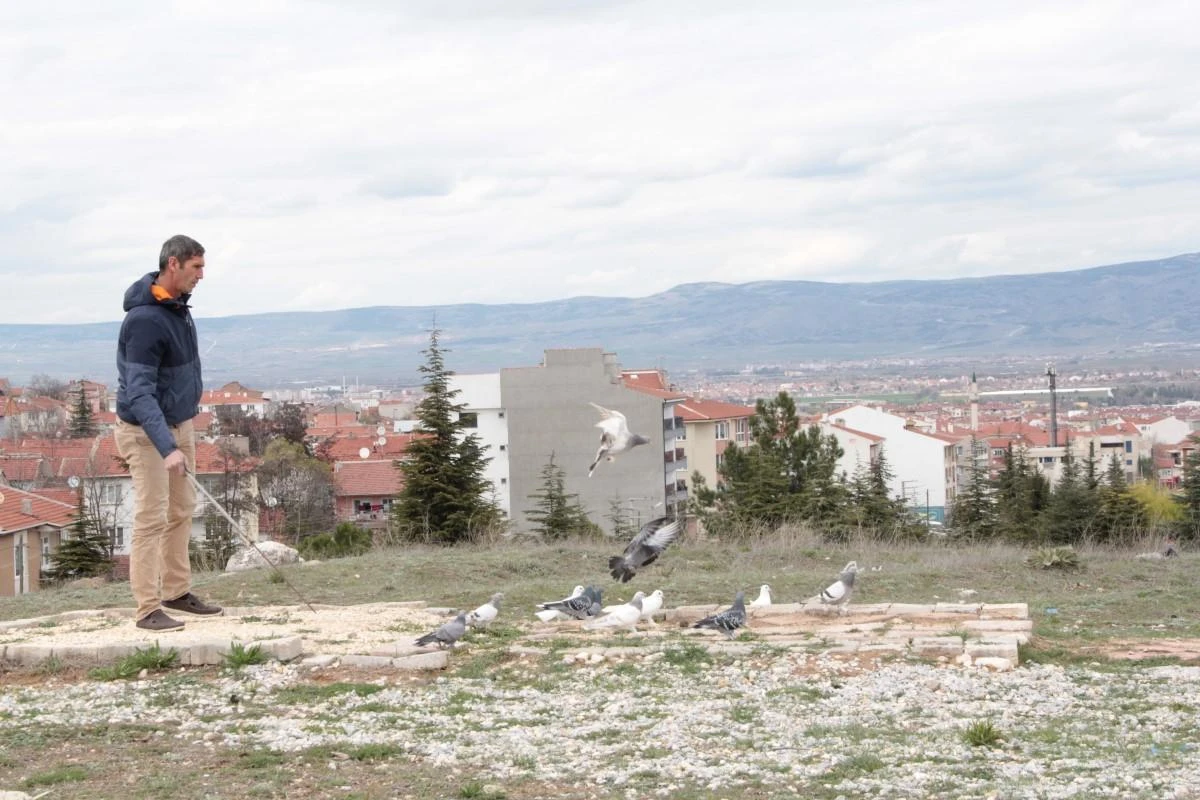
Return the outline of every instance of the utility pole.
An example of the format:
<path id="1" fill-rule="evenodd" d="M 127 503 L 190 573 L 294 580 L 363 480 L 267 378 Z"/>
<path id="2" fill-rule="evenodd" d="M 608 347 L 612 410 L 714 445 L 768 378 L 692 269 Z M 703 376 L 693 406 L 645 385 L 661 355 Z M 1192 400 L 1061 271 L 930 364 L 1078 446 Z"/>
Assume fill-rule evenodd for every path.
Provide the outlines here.
<path id="1" fill-rule="evenodd" d="M 1056 372 L 1053 363 L 1047 363 L 1046 375 L 1049 379 L 1050 403 L 1050 447 L 1058 447 L 1056 387 Z"/>

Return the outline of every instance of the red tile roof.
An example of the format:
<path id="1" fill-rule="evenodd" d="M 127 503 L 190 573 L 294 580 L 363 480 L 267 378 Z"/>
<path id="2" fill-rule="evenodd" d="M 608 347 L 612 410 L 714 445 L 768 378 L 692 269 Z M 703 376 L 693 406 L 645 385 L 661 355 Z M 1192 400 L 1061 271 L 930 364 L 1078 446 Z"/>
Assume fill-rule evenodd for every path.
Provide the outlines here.
<path id="1" fill-rule="evenodd" d="M 384 436 L 386 443 L 382 446 L 376 444 L 378 437 L 372 436 L 338 436 L 332 437 L 314 446 L 314 451 L 330 462 L 341 462 L 360 461 L 360 451 L 365 447 L 369 452 L 372 459 L 393 459 L 402 457 L 406 452 L 409 445 L 418 434 L 406 433 L 397 433 Z"/>
<path id="2" fill-rule="evenodd" d="M 747 418 L 753 416 L 756 410 L 754 407 L 742 406 L 718 401 L 689 398 L 676 406 L 676 413 L 686 421 L 702 421 Z"/>
<path id="3" fill-rule="evenodd" d="M 30 493 L 76 507 L 78 502 L 78 491 L 69 488 L 55 487 L 43 487 L 29 490 Z"/>
<path id="4" fill-rule="evenodd" d="M 264 402 L 262 391 L 250 389 L 235 381 L 214 390 L 208 390 L 203 392 L 200 405 L 229 405 L 260 404 Z"/>
<path id="5" fill-rule="evenodd" d="M 69 526 L 75 518 L 76 506 L 6 486 L 0 489 L 0 532 L 9 533 L 45 525 L 49 525 L 61 528 Z M 25 513 L 26 499 L 31 513 Z"/>
<path id="6" fill-rule="evenodd" d="M 669 391 L 671 387 L 666 383 L 665 376 L 661 370 L 653 369 L 649 370 L 623 370 L 621 374 L 622 382 L 631 388 L 649 388 L 664 391 Z"/>
<path id="7" fill-rule="evenodd" d="M 0 471 L 8 481 L 35 481 L 42 475 L 41 471 L 45 462 L 42 456 L 34 454 L 0 454 Z"/>
<path id="8" fill-rule="evenodd" d="M 346 497 L 391 497 L 399 493 L 403 484 L 402 475 L 392 460 L 377 460 L 373 461 L 344 461 L 335 464 L 336 495 Z"/>

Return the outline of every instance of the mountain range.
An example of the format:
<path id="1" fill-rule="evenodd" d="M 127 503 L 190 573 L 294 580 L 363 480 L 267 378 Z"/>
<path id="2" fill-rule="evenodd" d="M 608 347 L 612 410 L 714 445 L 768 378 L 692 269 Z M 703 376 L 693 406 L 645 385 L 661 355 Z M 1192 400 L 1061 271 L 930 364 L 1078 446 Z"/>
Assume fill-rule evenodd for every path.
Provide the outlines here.
<path id="1" fill-rule="evenodd" d="M 895 358 L 1117 353 L 1144 346 L 1200 347 L 1200 252 L 1163 259 L 1059 272 L 952 279 L 843 283 L 792 281 L 686 284 L 643 298 L 580 297 L 529 304 L 468 304 L 418 307 L 382 306 L 322 312 L 286 312 L 197 319 L 207 384 L 213 386 L 235 379 L 254 386 L 339 383 L 346 379 L 368 383 L 415 384 L 432 323 L 442 329 L 448 367 L 462 374 L 538 364 L 546 347 L 602 347 L 615 353 L 626 368 L 662 366 L 672 370 L 737 368 L 750 364 Z M 117 322 L 73 325 L 0 325 L 0 375 L 18 384 L 38 373 L 66 380 L 82 376 L 114 385 Z"/>

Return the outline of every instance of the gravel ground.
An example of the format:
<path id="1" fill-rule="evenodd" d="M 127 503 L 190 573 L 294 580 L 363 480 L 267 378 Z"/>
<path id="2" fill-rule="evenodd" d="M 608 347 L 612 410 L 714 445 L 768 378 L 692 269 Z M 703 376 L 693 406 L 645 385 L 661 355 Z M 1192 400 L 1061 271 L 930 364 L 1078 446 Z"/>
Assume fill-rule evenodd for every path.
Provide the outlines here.
<path id="1" fill-rule="evenodd" d="M 546 654 L 457 651 L 451 655 L 462 673 L 402 684 L 382 677 L 375 686 L 329 684 L 329 680 L 356 680 L 335 665 L 319 671 L 277 663 L 218 673 L 175 672 L 132 682 L 62 684 L 0 688 L 0 727 L 30 731 L 46 725 L 156 725 L 160 737 L 210 748 L 245 748 L 293 752 L 316 746 L 391 745 L 432 764 L 489 775 L 498 786 L 523 775 L 563 786 L 564 797 L 685 797 L 690 790 L 722 797 L 763 796 L 942 798 L 1200 798 L 1200 666 L 1084 668 L 1029 664 L 1004 674 L 907 660 L 866 664 L 836 656 L 762 648 L 747 656 L 712 656 L 686 644 L 664 651 L 582 662 L 555 650 Z M 963 732 L 977 722 L 990 722 L 1002 738 L 991 746 L 971 746 Z"/>

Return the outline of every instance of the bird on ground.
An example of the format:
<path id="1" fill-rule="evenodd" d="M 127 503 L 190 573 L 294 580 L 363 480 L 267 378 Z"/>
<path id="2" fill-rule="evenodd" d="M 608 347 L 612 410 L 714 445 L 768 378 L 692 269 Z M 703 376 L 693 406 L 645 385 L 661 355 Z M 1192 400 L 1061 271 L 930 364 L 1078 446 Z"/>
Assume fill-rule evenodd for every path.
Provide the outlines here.
<path id="1" fill-rule="evenodd" d="M 425 646 L 436 643 L 440 650 L 453 646 L 463 636 L 466 630 L 466 613 L 460 613 L 454 619 L 442 625 L 435 630 L 415 640 L 415 646 Z"/>
<path id="2" fill-rule="evenodd" d="M 744 592 L 739 590 L 736 594 L 733 604 L 729 609 L 704 618 L 693 624 L 692 628 L 707 628 L 721 631 L 727 638 L 732 639 L 735 632 L 746 625 L 746 608 L 744 602 Z"/>
<path id="3" fill-rule="evenodd" d="M 772 603 L 772 591 L 769 584 L 763 584 L 760 588 L 760 592 L 757 598 L 748 605 L 752 608 L 770 606 Z"/>
<path id="4" fill-rule="evenodd" d="M 601 413 L 601 421 L 594 425 L 603 431 L 595 458 L 589 468 L 588 477 L 591 477 L 596 467 L 602 458 L 612 462 L 615 456 L 625 452 L 636 446 L 649 443 L 650 439 L 630 432 L 625 415 L 618 411 L 605 408 L 595 403 L 589 403 Z"/>
<path id="5" fill-rule="evenodd" d="M 466 620 L 468 625 L 474 627 L 487 627 L 497 617 L 501 602 L 504 596 L 504 593 L 496 593 L 491 596 L 488 602 L 480 606 L 468 614 Z"/>
<path id="6" fill-rule="evenodd" d="M 576 585 L 571 594 L 561 600 L 550 603 L 539 604 L 539 611 L 535 612 L 537 617 L 544 622 L 549 622 L 558 619 L 564 620 L 571 618 L 566 614 L 553 608 L 547 610 L 547 606 L 557 603 L 566 602 L 583 594 L 584 590 L 584 586 L 580 585 Z"/>
<path id="7" fill-rule="evenodd" d="M 576 619 L 585 619 L 595 616 L 600 612 L 602 596 L 601 590 L 593 586 L 588 586 L 579 594 L 562 600 L 538 605 L 540 609 L 546 611 L 558 611 L 569 617 Z"/>
<path id="8" fill-rule="evenodd" d="M 663 590 L 658 589 L 647 596 L 643 597 L 642 602 L 642 610 L 641 619 L 653 626 L 657 626 L 653 618 L 656 613 L 662 609 L 664 602 Z"/>
<path id="9" fill-rule="evenodd" d="M 820 599 L 823 604 L 833 606 L 838 606 L 841 614 L 849 603 L 854 588 L 856 575 L 858 568 L 855 561 L 849 561 L 839 575 L 838 579 L 823 590 L 820 595 Z"/>
<path id="10" fill-rule="evenodd" d="M 651 520 L 643 525 L 627 546 L 621 556 L 614 556 L 609 559 L 609 566 L 612 577 L 623 583 L 633 578 L 637 570 L 654 562 L 666 548 L 679 535 L 679 523 L 665 516 Z"/>
<path id="11" fill-rule="evenodd" d="M 628 603 L 613 607 L 611 611 L 605 615 L 584 624 L 584 629 L 591 630 L 606 628 L 628 628 L 630 632 L 636 633 L 636 625 L 642 618 L 644 592 L 638 591 Z"/>

